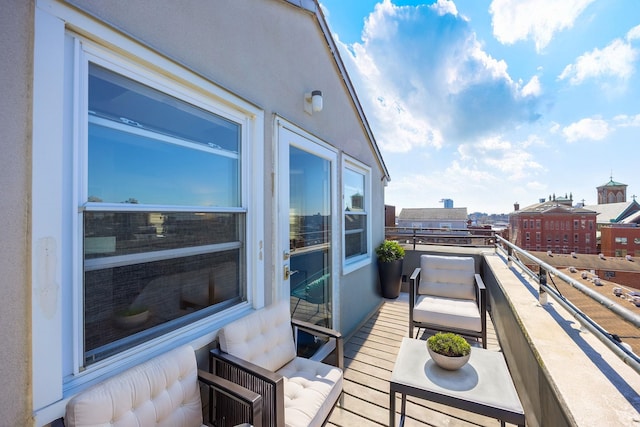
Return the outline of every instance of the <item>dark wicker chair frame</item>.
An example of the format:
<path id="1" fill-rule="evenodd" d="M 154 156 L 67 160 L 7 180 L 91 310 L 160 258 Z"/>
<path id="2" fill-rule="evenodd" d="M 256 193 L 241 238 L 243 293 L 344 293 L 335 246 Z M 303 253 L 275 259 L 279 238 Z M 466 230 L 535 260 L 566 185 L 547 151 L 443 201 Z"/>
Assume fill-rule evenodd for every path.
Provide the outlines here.
<path id="1" fill-rule="evenodd" d="M 263 407 L 262 414 L 262 427 L 285 427 L 284 410 L 284 379 L 281 375 L 229 354 L 222 352 L 218 347 L 210 352 L 210 369 L 215 375 L 228 380 L 261 395 Z M 338 331 L 292 318 L 292 333 L 298 330 L 307 332 L 314 336 L 335 339 L 336 346 L 334 355 L 328 356 L 333 359 L 335 354 L 334 365 L 344 371 L 344 360 L 343 337 Z M 228 401 L 218 398 L 216 402 L 216 419 L 224 417 L 227 425 L 234 425 L 246 419 L 246 405 L 239 405 L 234 401 Z M 338 400 L 342 401 L 342 392 Z"/>

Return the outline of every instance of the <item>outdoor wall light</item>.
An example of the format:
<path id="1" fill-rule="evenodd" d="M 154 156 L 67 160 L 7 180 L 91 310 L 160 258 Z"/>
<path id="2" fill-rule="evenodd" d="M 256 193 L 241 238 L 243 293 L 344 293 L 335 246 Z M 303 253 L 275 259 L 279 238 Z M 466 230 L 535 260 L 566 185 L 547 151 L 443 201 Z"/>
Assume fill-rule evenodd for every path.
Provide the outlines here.
<path id="1" fill-rule="evenodd" d="M 305 112 L 311 115 L 315 112 L 320 112 L 323 108 L 323 103 L 322 92 L 319 90 L 313 90 L 315 91 L 305 93 L 304 108 Z"/>

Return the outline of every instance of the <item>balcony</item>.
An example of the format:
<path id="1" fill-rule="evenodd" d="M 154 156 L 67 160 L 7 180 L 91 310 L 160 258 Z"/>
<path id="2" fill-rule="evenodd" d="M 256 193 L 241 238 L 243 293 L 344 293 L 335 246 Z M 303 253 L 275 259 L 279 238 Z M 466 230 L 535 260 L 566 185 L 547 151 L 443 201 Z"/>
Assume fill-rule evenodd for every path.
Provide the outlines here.
<path id="1" fill-rule="evenodd" d="M 409 244 L 405 258 L 404 273 L 408 276 L 418 264 L 419 255 L 423 253 L 463 254 L 481 258 L 481 272 L 489 293 L 490 314 L 488 349 L 503 352 L 524 409 L 528 426 L 580 426 L 611 425 L 640 426 L 640 379 L 636 357 L 630 357 L 615 344 L 600 340 L 582 316 L 551 297 L 542 305 L 539 300 L 540 285 L 523 268 L 509 261 L 508 255 L 489 247 L 435 246 Z M 335 408 L 329 420 L 329 425 L 344 426 L 388 425 L 389 382 L 400 342 L 408 333 L 408 294 L 404 291 L 397 300 L 385 300 L 377 311 L 345 342 L 345 365 L 344 404 Z M 406 426 L 498 426 L 497 420 L 408 397 Z M 634 338 L 640 337 L 636 323 Z"/>

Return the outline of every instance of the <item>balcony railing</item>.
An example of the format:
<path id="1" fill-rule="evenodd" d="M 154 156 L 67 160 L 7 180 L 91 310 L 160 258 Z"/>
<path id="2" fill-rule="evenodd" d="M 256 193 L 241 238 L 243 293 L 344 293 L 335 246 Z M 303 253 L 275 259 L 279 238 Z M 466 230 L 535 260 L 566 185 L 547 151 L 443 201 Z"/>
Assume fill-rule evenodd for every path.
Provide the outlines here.
<path id="1" fill-rule="evenodd" d="M 586 286 L 557 269 L 511 243 L 497 235 L 496 248 L 504 254 L 510 263 L 515 263 L 532 279 L 539 285 L 539 304 L 546 304 L 548 295 L 552 298 L 570 313 L 586 329 L 597 337 L 613 352 L 638 373 L 640 373 L 640 358 L 622 343 L 621 339 L 616 335 L 609 332 L 589 317 L 567 298 L 561 294 L 555 286 L 550 286 L 549 281 L 555 277 L 582 292 L 607 308 L 615 315 L 637 327 L 640 327 L 640 316 Z"/>
<path id="2" fill-rule="evenodd" d="M 593 320 L 559 291 L 556 286 L 551 286 L 555 277 L 580 291 L 611 311 L 612 315 L 618 316 L 623 321 L 628 322 L 636 327 L 640 327 L 640 316 L 612 300 L 593 290 L 559 270 L 539 259 L 500 236 L 493 230 L 484 228 L 450 229 L 395 227 L 386 227 L 386 239 L 395 240 L 411 245 L 414 251 L 418 245 L 428 245 L 470 247 L 494 247 L 506 257 L 510 263 L 516 264 L 527 275 L 539 285 L 539 302 L 544 306 L 549 296 L 565 309 L 586 329 L 599 339 L 615 354 L 619 357 L 636 372 L 640 374 L 640 357 L 624 344 L 618 335 L 610 332 Z"/>
<path id="3" fill-rule="evenodd" d="M 412 244 L 415 251 L 417 245 L 426 244 L 434 244 L 442 246 L 450 246 L 473 247 L 493 246 L 496 241 L 496 231 L 489 228 L 483 228 L 479 227 L 459 229 L 451 228 L 424 228 L 402 227 L 385 227 L 385 235 L 387 239 Z"/>
<path id="4" fill-rule="evenodd" d="M 637 415 L 640 411 L 640 375 L 637 345 L 638 337 L 638 317 L 635 313 L 606 297 L 616 285 L 603 281 L 603 288 L 579 282 L 580 274 L 576 271 L 557 269 L 492 232 L 493 244 L 481 244 L 429 243 L 447 233 L 440 232 L 435 236 L 425 233 L 425 229 L 406 229 L 401 234 L 395 229 L 389 229 L 386 238 L 399 240 L 406 249 L 403 275 L 408 275 L 419 263 L 420 255 L 426 253 L 471 256 L 475 258 L 490 295 L 490 313 L 496 332 L 497 344 L 505 356 L 527 415 L 527 424 L 577 426 L 637 423 Z M 630 349 L 627 343 L 632 343 L 634 351 Z M 621 342 L 617 334 L 626 342 Z"/>

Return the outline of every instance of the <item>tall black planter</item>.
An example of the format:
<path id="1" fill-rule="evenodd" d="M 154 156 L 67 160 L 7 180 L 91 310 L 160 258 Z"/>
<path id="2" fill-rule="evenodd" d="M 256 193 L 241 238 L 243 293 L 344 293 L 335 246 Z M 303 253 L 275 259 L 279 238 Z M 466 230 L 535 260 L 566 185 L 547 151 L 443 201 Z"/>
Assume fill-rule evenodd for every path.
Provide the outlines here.
<path id="1" fill-rule="evenodd" d="M 400 292 L 402 277 L 403 259 L 401 259 L 388 262 L 378 262 L 378 269 L 382 295 L 385 298 L 394 299 L 398 297 Z"/>

